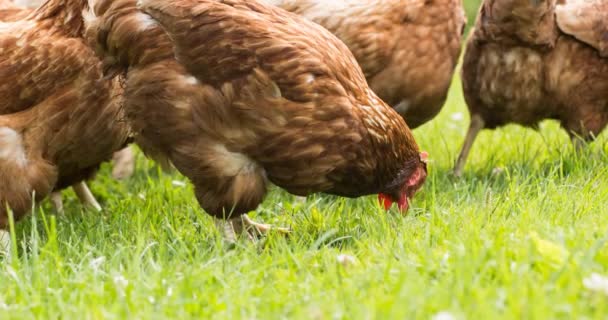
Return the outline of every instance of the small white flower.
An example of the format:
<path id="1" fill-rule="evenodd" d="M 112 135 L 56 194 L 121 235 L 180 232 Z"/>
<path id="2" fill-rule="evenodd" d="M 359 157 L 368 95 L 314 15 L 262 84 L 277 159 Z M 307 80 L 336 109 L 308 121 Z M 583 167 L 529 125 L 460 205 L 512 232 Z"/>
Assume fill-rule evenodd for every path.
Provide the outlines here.
<path id="1" fill-rule="evenodd" d="M 106 258 L 103 256 L 96 258 L 90 261 L 89 266 L 94 270 L 98 270 L 101 265 L 105 262 Z"/>
<path id="2" fill-rule="evenodd" d="M 185 187 L 186 185 L 186 183 L 182 181 L 177 180 L 173 180 L 172 183 L 173 186 L 180 187 Z"/>
<path id="3" fill-rule="evenodd" d="M 338 262 L 344 266 L 345 267 L 356 263 L 357 261 L 357 260 L 354 256 L 345 254 L 341 254 L 336 257 Z"/>
<path id="4" fill-rule="evenodd" d="M 492 175 L 498 175 L 502 174 L 505 170 L 504 168 L 500 167 L 495 167 L 492 171 Z"/>
<path id="5" fill-rule="evenodd" d="M 433 316 L 432 319 L 433 320 L 454 320 L 457 318 L 449 312 L 445 311 L 441 311 Z"/>
<path id="6" fill-rule="evenodd" d="M 146 197 L 144 193 L 139 193 L 138 196 L 141 200 L 146 200 Z"/>
<path id="7" fill-rule="evenodd" d="M 450 254 L 449 252 L 445 252 L 442 258 L 441 263 L 442 266 L 445 266 L 449 264 Z"/>
<path id="8" fill-rule="evenodd" d="M 114 280 L 115 285 L 123 288 L 126 287 L 129 283 L 129 281 L 121 275 L 117 275 L 119 276 L 115 276 L 113 280 Z"/>
<path id="9" fill-rule="evenodd" d="M 608 277 L 595 273 L 594 273 L 590 275 L 592 276 L 586 277 L 588 278 L 583 279 L 583 286 L 587 289 L 591 291 L 598 292 L 608 296 Z"/>
<path id="10" fill-rule="evenodd" d="M 451 119 L 454 121 L 462 121 L 464 118 L 464 114 L 461 112 L 456 112 L 451 115 Z"/>

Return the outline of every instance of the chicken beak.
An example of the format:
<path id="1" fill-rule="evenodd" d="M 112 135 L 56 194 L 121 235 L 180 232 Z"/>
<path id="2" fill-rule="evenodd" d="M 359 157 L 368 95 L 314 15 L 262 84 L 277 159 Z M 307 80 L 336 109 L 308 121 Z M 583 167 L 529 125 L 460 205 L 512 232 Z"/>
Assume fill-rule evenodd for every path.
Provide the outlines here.
<path id="1" fill-rule="evenodd" d="M 384 207 L 384 209 L 388 211 L 391 207 L 393 203 L 393 201 L 391 197 L 385 194 L 380 193 L 378 196 L 379 203 Z"/>

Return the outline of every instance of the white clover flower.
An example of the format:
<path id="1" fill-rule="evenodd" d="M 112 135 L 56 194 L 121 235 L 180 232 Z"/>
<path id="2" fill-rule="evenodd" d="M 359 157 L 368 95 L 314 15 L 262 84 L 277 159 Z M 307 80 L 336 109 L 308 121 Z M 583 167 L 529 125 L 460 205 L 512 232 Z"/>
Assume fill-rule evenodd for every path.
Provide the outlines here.
<path id="1" fill-rule="evenodd" d="M 608 277 L 601 275 L 597 273 L 594 273 L 589 276 L 583 279 L 583 286 L 588 290 L 604 294 L 604 295 L 608 296 Z"/>
<path id="2" fill-rule="evenodd" d="M 441 311 L 433 316 L 432 319 L 433 320 L 454 320 L 457 318 L 449 312 L 447 311 Z"/>
<path id="3" fill-rule="evenodd" d="M 346 254 L 341 254 L 336 257 L 338 262 L 344 266 L 345 267 L 355 264 L 357 261 L 357 260 L 354 256 Z"/>

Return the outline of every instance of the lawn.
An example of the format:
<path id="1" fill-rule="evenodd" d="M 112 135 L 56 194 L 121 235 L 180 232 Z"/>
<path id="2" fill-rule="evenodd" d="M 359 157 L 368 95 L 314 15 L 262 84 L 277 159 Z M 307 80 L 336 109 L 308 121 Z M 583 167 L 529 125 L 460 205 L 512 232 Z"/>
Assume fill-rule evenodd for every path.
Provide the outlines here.
<path id="1" fill-rule="evenodd" d="M 539 132 L 514 126 L 482 133 L 472 151 L 462 180 L 449 175 L 469 121 L 457 79 L 443 112 L 434 121 L 415 131 L 420 146 L 430 154 L 429 177 L 405 218 L 396 212 L 385 213 L 372 197 L 350 200 L 316 194 L 303 202 L 277 188 L 251 217 L 294 229 L 289 238 L 275 233 L 256 243 L 242 241 L 232 248 L 223 243 L 211 220 L 197 205 L 189 184 L 180 174 L 166 175 L 139 154 L 136 176 L 125 182 L 112 181 L 107 165 L 91 185 L 105 209 L 100 214 L 82 209 L 72 192 L 66 192 L 66 216 L 57 218 L 47 203 L 36 209 L 36 214 L 15 225 L 19 256 L 10 263 L 0 262 L 0 319 L 174 319 L 235 318 L 258 319 L 290 318 L 303 319 L 474 319 L 605 318 L 608 313 L 608 292 L 603 292 L 600 275 L 608 275 L 608 171 L 607 140 L 604 135 L 581 154 L 575 153 L 565 132 L 554 122 L 544 122 Z"/>

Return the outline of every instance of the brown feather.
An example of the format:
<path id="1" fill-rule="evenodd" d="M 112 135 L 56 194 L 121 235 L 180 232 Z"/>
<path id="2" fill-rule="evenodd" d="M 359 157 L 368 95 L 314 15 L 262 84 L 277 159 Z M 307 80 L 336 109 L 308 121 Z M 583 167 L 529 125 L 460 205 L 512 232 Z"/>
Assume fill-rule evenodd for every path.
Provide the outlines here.
<path id="1" fill-rule="evenodd" d="M 608 121 L 608 60 L 600 57 L 599 51 L 560 31 L 554 21 L 555 0 L 542 0 L 533 3 L 527 0 L 487 0 L 483 3 L 474 31 L 469 39 L 463 62 L 463 87 L 466 101 L 473 117 L 480 117 L 487 129 L 512 123 L 535 127 L 542 119 L 558 119 L 571 136 L 578 135 L 587 139 L 597 136 L 603 129 Z"/>
<path id="2" fill-rule="evenodd" d="M 558 25 L 562 32 L 571 35 L 581 41 L 597 49 L 602 57 L 608 57 L 608 1 L 604 0 L 570 0 L 565 3 L 556 5 L 556 20 Z"/>
<path id="3" fill-rule="evenodd" d="M 265 0 L 269 3 L 298 14 L 325 27 L 343 41 L 350 49 L 361 66 L 370 85 L 380 98 L 390 104 L 403 116 L 410 127 L 415 128 L 430 120 L 439 113 L 444 103 L 460 53 L 462 34 L 466 19 L 460 0 L 391 0 L 369 1 L 336 0 L 332 1 L 314 0 Z"/>
<path id="4" fill-rule="evenodd" d="M 125 95 L 127 112 L 137 134 L 136 139 L 146 153 L 167 156 L 178 170 L 193 181 L 200 205 L 213 216 L 239 215 L 255 209 L 265 196 L 268 180 L 296 195 L 323 192 L 352 197 L 381 192 L 397 193 L 402 185 L 393 185 L 396 178 L 405 179 L 421 166 L 417 146 L 405 122 L 369 89 L 355 59 L 341 41 L 319 26 L 279 9 L 254 1 L 233 0 L 217 1 L 199 0 L 141 1 L 141 12 L 132 0 L 102 0 L 94 5 L 95 17 L 88 20 L 87 36 L 92 40 L 100 55 L 129 71 Z"/>
<path id="5" fill-rule="evenodd" d="M 128 134 L 128 126 L 123 120 L 121 101 L 122 90 L 118 79 L 107 80 L 103 75 L 100 61 L 82 39 L 83 22 L 81 13 L 86 7 L 86 1 L 74 0 L 49 0 L 24 19 L 5 25 L 0 30 L 0 49 L 4 52 L 0 57 L 0 94 L 3 98 L 0 102 L 0 144 L 18 151 L 0 158 L 0 181 L 16 181 L 16 183 L 4 183 L 0 193 L 0 228 L 6 226 L 5 204 L 9 206 L 18 218 L 28 211 L 32 204 L 32 191 L 40 200 L 53 190 L 64 188 L 90 177 L 96 170 L 100 163 L 110 158 L 112 153 L 124 145 Z"/>

